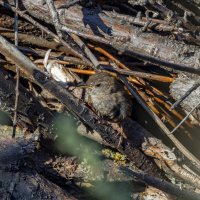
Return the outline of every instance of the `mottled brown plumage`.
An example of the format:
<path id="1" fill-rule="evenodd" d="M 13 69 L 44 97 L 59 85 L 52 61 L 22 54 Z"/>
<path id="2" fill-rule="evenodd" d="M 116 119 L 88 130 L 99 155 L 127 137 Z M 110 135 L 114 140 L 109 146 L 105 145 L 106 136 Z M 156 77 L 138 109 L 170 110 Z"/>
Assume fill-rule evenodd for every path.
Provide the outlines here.
<path id="1" fill-rule="evenodd" d="M 101 73 L 97 73 L 94 75 L 90 76 L 87 82 L 88 89 L 87 87 L 86 92 L 86 100 L 93 108 L 98 114 L 104 118 L 114 122 L 118 122 L 121 121 L 127 117 L 130 116 L 132 108 L 132 102 L 129 95 L 126 92 L 121 82 L 120 82 L 115 78 L 106 73 L 100 72 Z"/>

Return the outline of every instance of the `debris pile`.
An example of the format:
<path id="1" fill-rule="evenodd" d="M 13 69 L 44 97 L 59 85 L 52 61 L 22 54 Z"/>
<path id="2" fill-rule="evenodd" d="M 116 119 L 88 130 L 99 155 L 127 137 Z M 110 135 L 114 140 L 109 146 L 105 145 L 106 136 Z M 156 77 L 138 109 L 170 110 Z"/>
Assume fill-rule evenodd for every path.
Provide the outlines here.
<path id="1" fill-rule="evenodd" d="M 0 0 L 0 124 L 0 136 L 0 164 L 1 182 L 0 195 L 1 199 L 122 199 L 200 199 L 200 156 L 198 150 L 199 141 L 200 85 L 199 79 L 200 71 L 199 57 L 200 53 L 200 1 L 196 0 L 187 1 L 147 0 L 130 1 L 126 0 L 115 1 L 97 0 L 39 0 L 35 1 L 25 0 L 18 1 Z"/>

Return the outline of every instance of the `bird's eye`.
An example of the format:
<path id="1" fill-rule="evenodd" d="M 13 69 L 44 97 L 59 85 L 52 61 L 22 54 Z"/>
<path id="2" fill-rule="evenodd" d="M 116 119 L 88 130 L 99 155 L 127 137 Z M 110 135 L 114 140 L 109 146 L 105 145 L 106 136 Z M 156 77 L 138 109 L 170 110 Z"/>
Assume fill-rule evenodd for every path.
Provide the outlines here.
<path id="1" fill-rule="evenodd" d="M 98 87 L 102 86 L 101 85 L 101 83 L 99 83 L 95 86 Z"/>

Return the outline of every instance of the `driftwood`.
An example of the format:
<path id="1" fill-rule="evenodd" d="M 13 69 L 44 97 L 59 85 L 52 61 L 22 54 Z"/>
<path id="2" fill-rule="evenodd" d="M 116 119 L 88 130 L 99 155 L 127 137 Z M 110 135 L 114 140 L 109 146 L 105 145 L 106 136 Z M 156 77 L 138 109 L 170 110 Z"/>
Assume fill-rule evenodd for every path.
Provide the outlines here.
<path id="1" fill-rule="evenodd" d="M 82 18 L 86 21 L 90 28 L 82 27 L 82 30 L 87 31 L 87 34 L 92 34 L 91 30 L 94 31 L 91 27 L 100 27 L 104 24 L 99 24 L 98 20 L 92 20 L 92 16 L 95 19 L 101 19 L 107 28 L 111 27 L 113 30 L 112 38 L 106 32 L 103 36 L 109 38 L 109 43 L 112 47 L 113 40 L 117 45 L 117 42 L 112 39 L 113 37 L 117 37 L 115 33 L 120 36 L 126 37 L 133 34 L 129 34 L 135 31 L 134 41 L 128 42 L 120 45 L 120 48 L 116 48 L 118 49 L 123 48 L 123 45 L 129 47 L 129 49 L 131 45 L 137 45 L 136 40 L 140 45 L 138 50 L 138 46 L 134 46 L 134 52 L 136 48 L 139 52 L 143 51 L 143 57 L 145 54 L 145 50 L 147 56 L 151 55 L 153 48 L 156 53 L 153 58 L 160 58 L 161 64 L 167 60 L 171 62 L 177 63 L 193 67 L 198 71 L 198 59 L 199 51 L 197 47 L 184 44 L 180 42 L 176 43 L 176 42 L 152 33 L 143 33 L 137 34 L 138 30 L 135 26 L 136 31 L 131 27 L 127 26 L 127 32 L 126 34 L 123 24 L 123 30 L 120 26 L 122 25 L 116 23 L 113 18 L 113 24 L 108 24 L 106 16 L 94 10 L 93 16 L 89 15 L 89 10 L 85 9 L 84 17 L 80 7 L 75 7 L 65 13 L 65 9 L 63 12 L 60 11 L 61 14 L 60 19 L 63 24 L 65 23 L 65 20 L 67 20 L 67 27 L 71 27 L 73 23 L 73 29 L 79 29 L 76 27 L 81 27 L 83 23 L 80 23 Z M 31 14 L 40 18 L 50 23 L 48 13 L 40 15 L 39 13 L 33 13 L 40 10 L 38 9 L 33 9 L 39 7 L 36 5 L 31 5 L 31 3 L 27 1 L 24 2 Z M 79 14 L 79 15 L 75 17 L 76 21 L 72 21 L 74 13 Z M 149 42 L 150 51 L 148 49 L 148 42 L 143 45 L 144 41 Z M 188 104 L 185 109 L 189 112 L 190 110 Z M 172 94 L 177 100 L 178 96 Z M 154 42 L 154 46 L 152 47 L 152 39 Z M 156 47 L 156 41 L 157 41 L 159 47 Z M 166 55 L 171 56 L 166 59 Z M 124 30 L 123 34 L 119 31 Z M 170 54 L 166 52 L 174 52 Z M 76 20 L 80 18 L 80 21 Z M 109 12 L 107 14 L 109 17 Z M 112 12 L 110 14 L 112 17 Z M 188 85 L 187 89 L 190 86 Z M 45 9 L 43 6 L 43 10 Z M 76 12 L 73 11 L 76 10 Z M 163 42 L 163 48 L 162 47 Z M 71 15 L 70 13 L 71 10 Z M 163 53 L 162 50 L 163 49 Z"/>
<path id="2" fill-rule="evenodd" d="M 155 164 L 148 158 L 145 158 L 141 151 L 131 145 L 132 144 L 127 143 L 126 145 L 125 143 L 125 147 L 124 151 L 122 147 L 120 147 L 124 153 L 130 156 L 130 159 L 135 161 L 138 162 L 138 167 L 142 169 L 143 167 L 144 166 L 145 166 L 144 169 L 148 169 L 159 176 L 159 169 L 157 173 L 157 168 Z M 107 137 L 106 135 L 102 137 L 106 140 L 105 141 L 112 145 L 116 146 L 118 145 L 120 140 L 120 135 L 116 132 L 118 131 L 113 130 L 111 126 L 110 125 L 110 129 L 108 131 L 108 127 L 99 123 L 94 122 L 96 121 L 91 121 L 95 115 L 93 112 L 93 114 L 85 112 L 85 113 L 82 114 L 84 117 L 86 113 L 87 114 L 89 118 L 88 123 L 96 123 L 95 128 L 99 133 L 103 133 L 103 135 L 107 133 Z M 9 98 L 7 97 L 6 101 L 5 100 L 8 91 L 8 87 L 7 88 L 1 88 L 6 90 L 3 91 L 2 89 L 1 99 L 2 97 L 3 102 L 5 102 L 9 100 L 10 100 L 10 103 L 14 104 L 14 99 Z M 5 80 L 5 74 L 6 73 L 1 71 L 4 75 L 2 74 L 1 78 L 5 81 L 6 81 L 11 91 L 11 87 L 12 89 L 11 93 L 13 94 L 14 92 L 14 84 L 13 80 L 9 80 Z M 79 109 L 83 110 L 84 109 L 82 108 L 87 109 L 89 108 L 84 108 L 86 106 L 81 107 L 78 102 L 75 104 L 79 105 Z M 40 114 L 35 116 L 33 114 L 33 120 L 35 117 L 39 117 L 39 120 L 41 115 Z M 33 111 L 35 110 L 35 106 L 33 101 L 33 105 L 32 103 L 33 109 L 30 110 Z M 112 130 L 114 131 L 113 136 L 108 136 L 112 133 L 111 129 Z M 57 86 L 55 86 L 53 90 L 55 91 L 55 88 L 58 86 L 56 83 Z M 105 130 L 105 133 L 102 129 L 103 126 Z M 31 113 L 29 114 L 30 118 L 32 116 Z M 19 102 L 22 103 L 21 105 L 25 105 L 24 104 L 25 103 Z M 6 108 L 13 108 L 12 107 L 12 106 L 8 107 Z M 39 77 L 40 79 L 40 81 L 42 81 L 41 77 Z M 36 122 L 36 128 L 37 126 L 37 119 Z M 152 169 L 148 166 L 152 166 Z M 10 85 L 8 82 L 11 81 Z M 38 106 L 38 110 L 40 107 L 41 106 Z M 48 123 L 45 125 L 49 125 L 50 124 Z M 6 104 L 5 106 L 1 108 L 5 108 Z M 96 129 L 99 127 L 101 129 Z M 51 125 L 53 123 L 51 122 L 50 122 Z M 62 95 L 63 97 L 66 95 Z M 148 164 L 150 163 L 152 163 L 153 164 Z M 82 111 L 78 112 L 81 113 L 81 112 Z M 26 113 L 25 113 L 26 115 L 28 114 Z M 147 163 L 147 166 L 144 165 L 146 165 Z M 138 154 L 138 158 L 137 156 Z M 155 169 L 155 173 L 154 171 Z"/>
<path id="3" fill-rule="evenodd" d="M 78 6 L 74 6 L 66 10 L 62 9 L 58 10 L 60 20 L 63 25 L 63 30 L 77 34 L 81 36 L 87 36 L 88 40 L 89 39 L 97 40 L 97 37 L 93 35 L 93 31 L 96 35 L 105 36 L 103 37 L 99 37 L 99 41 L 111 46 L 124 53 L 150 62 L 168 67 L 168 66 L 172 66 L 176 69 L 183 70 L 200 74 L 199 65 L 197 61 L 198 59 L 199 51 L 198 47 L 191 45 L 187 45 L 181 42 L 178 42 L 174 40 L 170 40 L 169 38 L 152 33 L 140 33 L 139 29 L 136 27 L 128 25 L 122 25 L 117 21 L 112 18 L 109 18 L 106 14 L 102 13 L 98 10 L 93 10 L 92 16 L 89 9 Z M 23 5 L 28 11 L 32 15 L 46 22 L 52 23 L 47 7 L 43 5 L 41 1 L 34 1 L 34 2 L 26 0 L 27 1 L 23 1 Z M 118 37 L 127 38 L 122 42 L 117 42 Z M 100 29 L 102 31 L 97 31 Z"/>
<path id="4" fill-rule="evenodd" d="M 197 69 L 198 72 L 198 48 L 194 46 L 189 46 L 180 42 L 176 44 L 176 42 L 168 39 L 165 40 L 168 40 L 166 45 L 173 44 L 171 47 L 170 45 L 171 51 L 167 45 L 164 49 L 163 47 L 163 53 L 160 54 L 162 55 L 158 55 L 159 59 L 163 62 L 165 62 L 164 60 L 174 61 L 172 62 L 178 63 L 189 66 L 195 66 L 195 70 Z M 152 33 L 140 33 L 139 36 L 136 34 L 134 42 L 130 44 L 135 45 L 137 40 L 139 45 L 140 43 L 140 47 L 143 51 L 144 52 L 148 50 L 148 45 L 146 44 L 145 43 L 145 48 L 141 47 L 144 42 L 144 41 L 148 40 L 150 45 L 152 45 L 152 38 L 155 38 L 154 41 L 156 40 L 159 44 L 159 48 L 157 47 L 155 42 L 154 46 L 154 50 L 157 49 L 158 53 L 162 50 L 161 45 L 161 40 L 164 41 L 164 37 L 159 36 Z M 68 11 L 66 16 L 66 14 L 62 16 L 60 16 L 61 22 L 68 21 L 67 27 L 70 27 L 70 24 L 73 24 L 75 30 L 77 27 L 81 27 L 82 22 L 81 24 L 77 19 L 79 17 L 81 21 L 82 16 L 83 18 L 87 21 L 87 13 L 89 13 L 90 12 L 86 10 L 84 14 L 84 18 L 82 15 L 83 15 L 80 10 L 80 7 L 76 7 L 71 10 L 72 14 Z M 113 31 L 115 34 L 115 32 L 119 35 L 126 37 L 126 33 L 122 33 L 118 32 L 125 29 L 120 29 L 120 24 L 115 26 L 111 24 L 110 26 L 110 24 L 106 26 L 109 27 L 114 27 L 113 30 L 115 30 L 114 28 L 119 26 L 119 30 L 117 28 L 117 31 Z M 77 17 L 76 18 L 77 22 L 67 18 L 68 15 L 70 19 L 71 18 L 71 14 L 73 17 L 73 9 L 76 9 L 80 16 Z M 87 22 L 91 27 L 95 26 L 97 27 L 101 27 L 101 24 L 96 24 L 96 25 L 93 23 L 98 23 L 98 21 L 90 20 L 92 19 L 90 15 L 88 15 L 90 22 Z M 99 20 L 102 16 L 103 21 L 106 25 L 106 19 L 104 15 L 105 14 L 97 13 L 93 16 L 95 20 L 100 14 Z M 130 29 L 133 33 L 133 27 L 128 27 L 127 25 L 127 29 L 129 28 L 128 34 L 130 35 Z M 186 109 L 189 113 L 190 110 L 188 105 L 186 105 Z M 149 49 L 149 52 L 145 55 L 151 55 L 152 50 L 150 51 Z M 171 54 L 164 53 L 165 51 L 169 52 L 173 52 L 173 54 L 169 55 Z M 33 10 L 31 14 L 35 15 L 34 14 L 34 12 L 38 9 L 32 9 Z M 44 20 L 45 15 L 42 14 L 41 19 Z M 28 1 L 25 1 L 25 5 L 29 5 Z M 40 15 L 36 12 L 35 16 L 39 17 Z M 49 20 L 51 18 L 47 17 L 46 16 L 45 20 Z M 108 35 L 104 34 L 104 38 L 109 37 Z M 178 96 L 172 94 L 177 100 Z M 172 57 L 166 58 L 166 54 Z M 83 31 L 87 28 L 83 27 L 82 29 Z M 109 40 L 112 41 L 112 40 L 113 35 Z M 158 56 L 153 54 L 154 58 Z M 138 48 L 134 46 L 134 50 Z M 31 13 L 31 7 L 30 8 L 28 7 Z M 128 44 L 129 48 L 132 45 Z M 32 7 L 34 6 L 38 7 L 36 5 L 32 5 Z M 111 17 L 113 13 L 110 13 Z M 52 48 L 52 45 L 48 47 Z M 109 17 L 109 12 L 107 14 Z M 144 35 L 145 39 L 142 37 Z M 121 47 L 125 45 L 124 43 Z M 88 31 L 90 30 L 87 27 Z M 180 61 L 177 60 L 180 58 Z M 187 89 L 190 86 L 188 85 Z M 193 53 L 193 57 L 192 59 L 192 55 Z M 137 51 L 140 52 L 141 50 Z M 63 14 L 62 11 L 61 14 Z M 137 29 L 136 26 L 135 29 Z"/>
<path id="5" fill-rule="evenodd" d="M 192 183 L 196 183 L 198 186 L 198 178 L 194 176 L 188 172 L 184 170 L 175 163 L 176 159 L 171 151 L 160 141 L 156 139 L 138 124 L 130 120 L 125 120 L 122 125 L 124 133 L 130 143 L 136 148 L 143 148 L 144 152 L 147 152 L 147 155 L 152 156 L 158 159 L 164 159 L 167 165 L 173 172 L 177 174 L 177 176 L 182 178 L 186 181 Z M 54 115 L 45 109 L 41 107 L 41 106 L 31 95 L 26 96 L 26 91 L 21 85 L 20 90 L 20 98 L 19 105 L 24 105 L 22 99 L 25 98 L 26 100 L 31 99 L 31 107 L 28 105 L 22 109 L 18 116 L 19 117 L 18 122 L 19 124 L 23 122 L 25 118 L 21 119 L 21 112 L 28 120 L 33 123 L 26 126 L 30 129 L 30 126 L 39 127 L 43 134 L 46 138 L 51 139 L 53 135 L 52 135 L 47 132 L 54 132 L 53 128 L 54 126 L 53 119 L 54 121 Z M 6 95 L 9 87 L 10 93 L 14 87 L 14 83 L 11 77 L 5 82 L 8 84 L 4 84 L 4 88 L 1 88 L 1 96 L 3 99 Z M 12 117 L 13 111 L 7 109 L 13 107 L 14 103 L 14 98 L 9 98 L 6 102 L 1 109 L 8 112 Z M 91 134 L 91 138 L 96 140 L 95 136 L 96 134 L 98 139 L 99 133 L 94 133 L 90 134 L 84 131 L 83 127 L 77 132 L 89 138 Z M 2 80 L 9 75 L 7 72 L 1 70 L 3 75 Z M 104 143 L 110 147 L 110 144 L 104 142 L 101 137 L 97 142 Z M 158 151 L 157 154 L 153 152 L 153 148 L 157 149 L 157 146 L 160 150 L 160 154 Z M 40 120 L 39 121 L 41 115 L 36 114 L 38 109 L 42 115 L 42 124 Z M 46 144 L 46 140 L 41 144 L 47 147 L 51 143 Z M 162 152 L 168 152 L 168 155 L 163 154 Z M 26 113 L 27 109 L 30 112 Z M 46 127 L 53 127 L 47 129 Z M 51 123 L 51 126 L 48 124 Z M 31 115 L 29 113 L 33 113 Z"/>
<path id="6" fill-rule="evenodd" d="M 200 183 L 199 172 L 199 161 L 172 133 L 178 129 L 186 131 L 184 126 L 193 127 L 188 119 L 195 120 L 191 115 L 191 109 L 196 110 L 192 114 L 199 120 L 198 88 L 200 71 L 199 66 L 199 14 L 195 8 L 199 2 L 194 0 L 190 2 L 172 1 L 128 1 L 124 0 L 116 2 L 84 1 L 63 2 L 65 1 L 38 0 L 33 2 L 26 0 L 21 0 L 19 4 L 20 10 L 15 8 L 12 1 L 0 1 L 2 12 L 0 19 L 0 51 L 2 55 L 0 62 L 5 68 L 0 70 L 1 94 L 0 99 L 1 109 L 9 114 L 13 120 L 13 128 L 16 124 L 23 128 L 23 133 L 35 132 L 39 127 L 40 137 L 40 144 L 48 150 L 54 150 L 51 144 L 57 142 L 57 138 L 62 140 L 62 130 L 56 127 L 54 123 L 56 111 L 63 112 L 80 122 L 82 129 L 78 129 L 79 134 L 119 151 L 128 159 L 131 166 L 127 165 L 123 172 L 123 176 L 128 173 L 125 179 L 118 173 L 120 169 L 114 166 L 113 161 L 101 160 L 100 164 L 106 164 L 104 170 L 128 182 L 132 185 L 135 177 L 149 185 L 176 196 L 198 199 L 198 195 L 193 192 L 194 187 L 199 188 Z M 104 121 L 91 110 L 89 102 L 82 103 L 82 92 L 87 91 L 79 88 L 87 76 L 96 73 L 100 70 L 106 71 L 121 81 L 140 105 L 175 145 L 189 160 L 193 166 L 186 162 L 186 168 L 178 164 L 178 159 L 171 149 L 164 145 L 161 140 L 157 139 L 136 122 L 128 118 L 119 124 Z M 98 185 L 98 177 L 105 178 L 103 174 L 92 177 L 87 171 L 78 171 L 79 163 L 72 158 L 61 155 L 53 156 L 53 163 L 51 159 L 52 154 L 45 155 L 44 150 L 29 152 L 30 160 L 16 151 L 8 150 L 16 147 L 21 140 L 12 140 L 10 147 L 3 149 L 8 157 L 13 153 L 15 157 L 12 162 L 18 167 L 14 182 L 14 186 L 19 187 L 21 181 L 17 175 L 27 176 L 28 181 L 32 175 L 29 171 L 29 164 L 38 162 L 33 171 L 36 179 L 42 182 L 47 178 L 48 191 L 51 191 L 51 182 L 60 186 L 66 186 L 66 181 L 70 181 L 69 185 L 76 188 L 75 184 L 86 180 L 93 184 Z M 61 69 L 67 82 L 59 84 L 53 73 L 47 69 L 47 64 L 52 62 Z M 171 99 L 153 84 L 154 80 L 159 82 L 172 83 L 170 87 L 172 97 L 178 101 L 172 106 Z M 162 171 L 166 173 L 170 180 L 174 176 L 185 183 L 182 185 L 183 191 L 168 182 Z M 17 80 L 26 85 L 26 89 L 20 84 L 18 90 L 12 77 L 15 72 L 15 64 L 17 68 Z M 147 70 L 146 64 L 129 61 L 134 58 L 156 64 Z M 185 118 L 175 109 L 180 102 L 185 111 L 189 113 Z M 139 198 L 145 198 L 145 193 L 159 194 L 149 187 Z M 72 196 L 61 189 L 61 193 L 72 199 L 77 199 L 76 195 Z M 9 190 L 10 195 L 17 198 L 12 186 Z M 133 165 L 142 170 L 141 172 L 130 169 Z M 65 143 L 69 149 L 68 154 L 73 148 L 71 144 Z M 163 199 L 171 198 L 160 191 Z M 16 43 L 13 47 L 4 37 Z M 181 73 L 176 77 L 177 71 L 190 72 L 185 74 Z M 142 68 L 138 73 L 132 66 Z M 15 35 L 12 30 L 12 23 L 15 23 Z M 126 12 L 131 15 L 119 14 L 122 10 Z M 124 55 L 120 62 L 118 53 Z M 12 13 L 8 13 L 11 9 L 15 14 L 15 21 Z M 24 170 L 22 159 L 28 168 Z M 23 79 L 19 79 L 19 68 Z M 79 77 L 74 73 L 85 74 Z M 44 193 L 40 192 L 40 198 L 43 198 Z M 89 148 L 85 143 L 81 143 L 84 147 Z M 63 165 L 70 167 L 69 172 Z M 197 84 L 193 92 L 189 91 Z M 17 15 L 22 17 L 18 22 Z M 68 83 L 70 77 L 74 80 Z M 177 117 L 175 122 L 172 115 Z M 2 153 L 3 160 L 6 154 Z M 84 159 L 80 153 L 79 158 Z M 88 150 L 93 154 L 94 150 Z M 69 174 L 72 168 L 73 174 Z M 117 180 L 111 175 L 111 179 Z M 113 9 L 117 12 L 108 11 Z M 29 61 L 28 57 L 35 62 Z M 143 15 L 139 12 L 141 8 Z M 9 73 L 5 69 L 13 72 Z M 54 189 L 59 191 L 59 187 Z M 19 184 L 15 180 L 19 180 Z"/>

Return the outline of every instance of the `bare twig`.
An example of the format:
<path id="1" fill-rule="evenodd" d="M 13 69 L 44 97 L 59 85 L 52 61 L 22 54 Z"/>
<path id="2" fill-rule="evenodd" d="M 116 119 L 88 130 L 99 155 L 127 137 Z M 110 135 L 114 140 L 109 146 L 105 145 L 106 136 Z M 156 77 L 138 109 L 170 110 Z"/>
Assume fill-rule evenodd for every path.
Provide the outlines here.
<path id="1" fill-rule="evenodd" d="M 152 80 L 163 82 L 173 82 L 173 78 L 165 76 L 158 75 L 146 72 L 142 72 L 130 70 L 118 69 L 114 69 L 108 66 L 103 66 L 103 68 L 109 71 L 111 71 L 116 72 L 120 74 L 125 75 L 133 76 L 147 79 Z"/>
<path id="2" fill-rule="evenodd" d="M 57 59 L 58 61 L 62 61 L 70 63 L 77 65 L 83 65 L 92 67 L 92 63 L 87 63 L 80 59 L 81 58 L 76 58 L 76 57 L 60 55 L 53 52 L 51 52 L 50 59 Z M 41 49 L 34 49 L 33 51 L 33 49 L 20 46 L 17 48 L 21 51 L 26 54 L 26 53 L 42 57 L 42 59 L 45 55 L 46 51 L 45 51 Z"/>
<path id="3" fill-rule="evenodd" d="M 86 54 L 90 59 L 93 64 L 95 69 L 97 70 L 97 69 L 99 65 L 99 63 L 97 59 L 94 55 L 90 50 L 78 36 L 73 33 L 69 33 L 67 32 L 73 39 L 81 48 Z M 59 18 L 59 16 L 54 5 L 54 2 L 51 0 L 46 0 L 46 2 L 47 4 L 52 17 L 53 23 L 55 27 L 59 37 L 62 38 L 62 32 L 61 32 L 63 25 L 61 25 Z"/>
<path id="4" fill-rule="evenodd" d="M 168 24 L 170 23 L 165 20 L 155 19 L 153 18 L 152 17 L 150 21 L 149 20 L 147 17 L 140 17 L 142 18 L 135 16 L 137 17 L 133 17 L 128 15 L 121 14 L 114 12 L 109 12 L 105 11 L 106 14 L 111 17 L 116 19 L 116 18 L 120 20 L 126 21 L 133 24 L 141 26 L 145 26 L 147 23 L 147 22 L 151 22 L 148 25 L 148 29 L 154 29 L 158 31 L 169 31 L 173 32 L 174 31 L 178 32 L 179 28 L 178 28 L 174 25 L 170 25 Z"/>
<path id="5" fill-rule="evenodd" d="M 60 39 L 62 38 L 62 34 L 60 26 L 60 22 L 58 14 L 54 5 L 54 2 L 51 0 L 46 0 L 46 3 L 50 12 L 53 22 L 54 25 L 57 33 Z"/>
<path id="6" fill-rule="evenodd" d="M 16 91 L 15 101 L 14 112 L 13 125 L 13 129 L 12 138 L 14 138 L 16 133 L 17 121 L 17 113 L 18 107 L 19 91 L 19 84 L 20 74 L 20 70 L 18 66 L 16 64 L 16 86 L 15 93 Z M 15 13 L 15 46 L 18 46 L 18 15 L 19 14 Z M 15 6 L 17 10 L 19 5 L 18 0 L 15 0 Z"/>
<path id="7" fill-rule="evenodd" d="M 93 68 L 96 70 L 98 70 L 98 68 L 100 64 L 96 57 L 92 52 L 87 46 L 81 39 L 80 37 L 72 33 L 70 34 L 71 36 L 81 48 L 82 49 L 83 49 L 86 54 L 90 59 L 93 64 Z"/>

